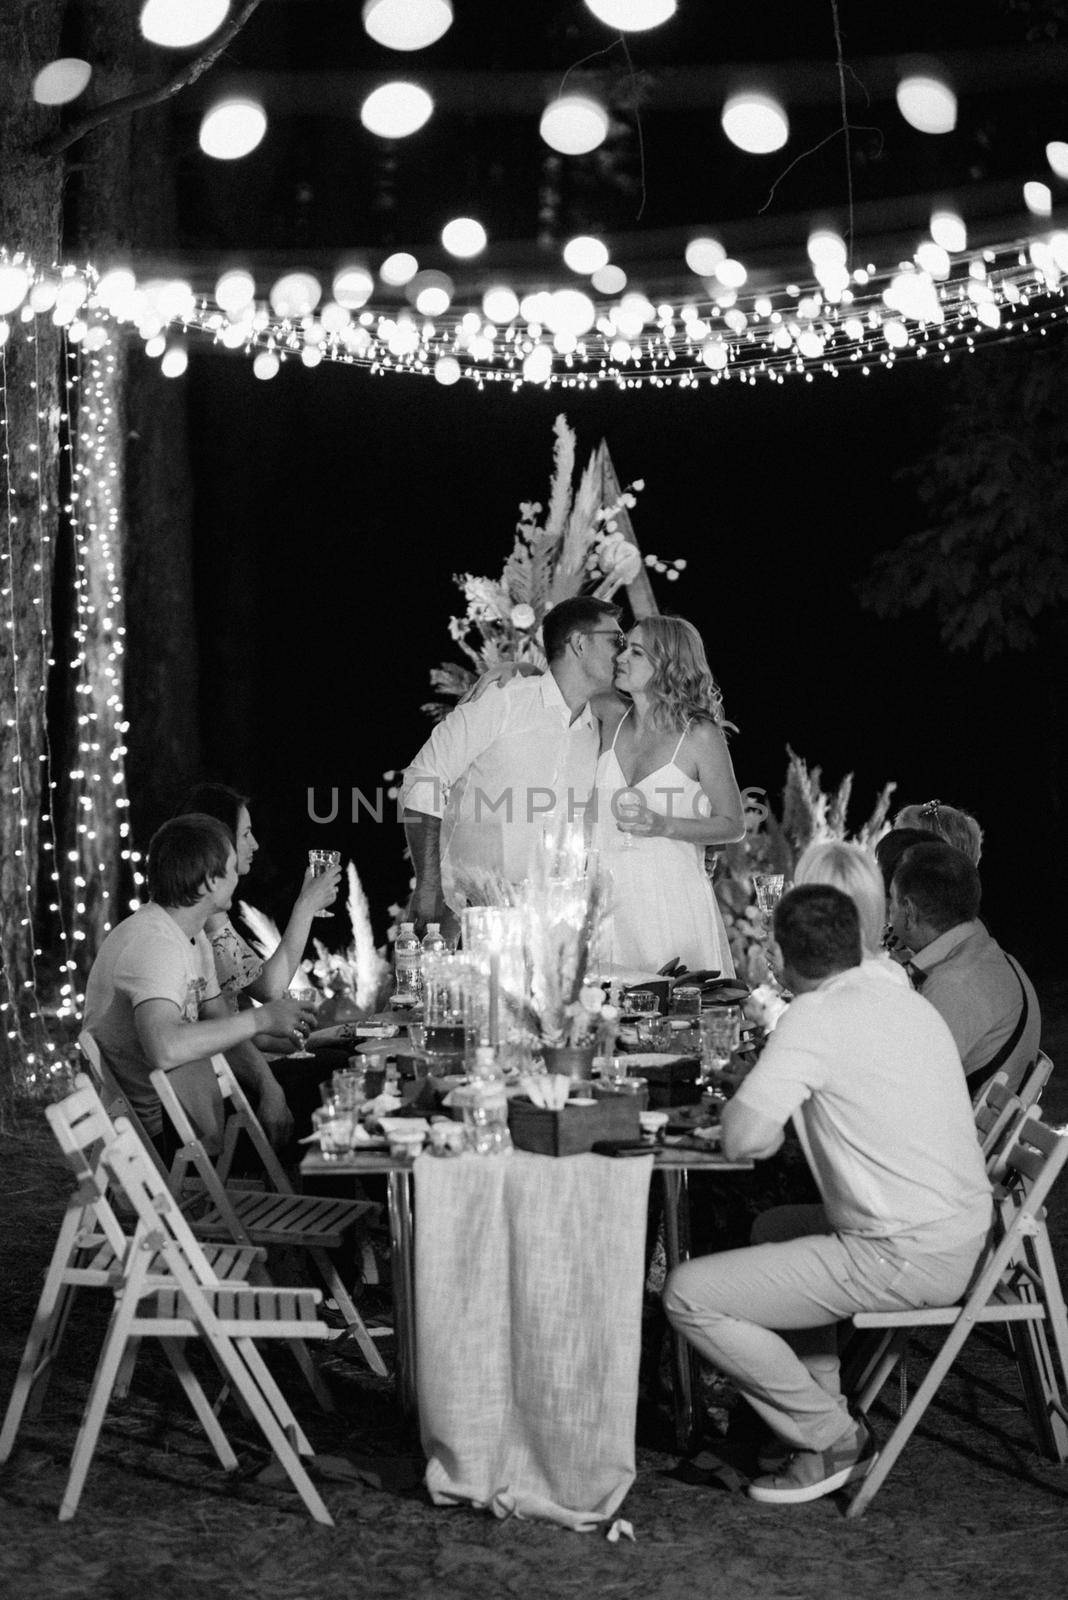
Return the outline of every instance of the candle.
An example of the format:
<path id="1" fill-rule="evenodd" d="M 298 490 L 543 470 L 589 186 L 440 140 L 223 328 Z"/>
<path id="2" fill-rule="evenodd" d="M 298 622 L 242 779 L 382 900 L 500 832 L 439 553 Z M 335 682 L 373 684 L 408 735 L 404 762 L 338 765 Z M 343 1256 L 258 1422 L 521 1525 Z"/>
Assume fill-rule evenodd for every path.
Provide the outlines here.
<path id="1" fill-rule="evenodd" d="M 491 953 L 489 964 L 488 1031 L 488 1043 L 495 1050 L 499 1047 L 500 1039 L 499 1007 L 500 997 L 500 954 L 495 948 Z"/>

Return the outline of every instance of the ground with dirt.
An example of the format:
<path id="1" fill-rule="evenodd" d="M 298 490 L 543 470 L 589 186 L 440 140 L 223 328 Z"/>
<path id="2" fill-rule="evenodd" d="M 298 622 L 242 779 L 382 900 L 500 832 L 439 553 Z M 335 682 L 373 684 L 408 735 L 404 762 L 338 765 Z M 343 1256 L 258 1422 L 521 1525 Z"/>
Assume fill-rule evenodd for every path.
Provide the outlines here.
<path id="1" fill-rule="evenodd" d="M 153 1350 L 143 1351 L 130 1395 L 110 1412 L 76 1520 L 60 1525 L 56 1513 L 105 1310 L 99 1296 L 83 1295 L 71 1322 L 64 1360 L 40 1416 L 24 1424 L 16 1455 L 0 1472 L 0 1587 L 10 1599 L 182 1600 L 194 1592 L 236 1600 L 304 1600 L 332 1594 L 469 1600 L 501 1594 L 555 1600 L 592 1593 L 680 1600 L 723 1595 L 735 1600 L 864 1600 L 870 1596 L 1061 1596 L 1068 1550 L 1068 1473 L 1036 1453 L 1013 1367 L 999 1336 L 976 1335 L 865 1520 L 847 1523 L 839 1497 L 788 1510 L 757 1506 L 740 1494 L 675 1480 L 663 1403 L 643 1407 L 636 1482 L 621 1513 L 634 1525 L 635 1543 L 574 1534 L 539 1522 L 497 1521 L 484 1512 L 434 1509 L 421 1488 L 418 1442 L 397 1418 L 389 1381 L 372 1379 L 357 1361 L 330 1355 L 324 1365 L 339 1408 L 335 1418 L 297 1406 L 319 1453 L 323 1493 L 338 1525 L 333 1531 L 313 1525 L 232 1406 L 225 1417 L 243 1467 L 236 1479 L 219 1472 L 165 1365 Z M 0 1187 L 5 1225 L 0 1245 L 0 1397 L 5 1403 L 69 1185 L 41 1118 L 33 1116 L 0 1140 Z M 1047 1092 L 1044 1114 L 1058 1126 L 1068 1123 L 1068 984 L 1039 986 L 1047 1021 L 1044 1044 L 1060 1067 Z M 1068 1180 L 1051 1209 L 1051 1227 L 1063 1277 L 1068 1282 Z M 873 1418 L 877 1434 L 885 1433 L 898 1390 L 892 1383 Z M 295 1404 L 301 1398 L 283 1363 L 277 1370 Z M 913 1382 L 924 1364 L 920 1343 L 910 1363 Z"/>

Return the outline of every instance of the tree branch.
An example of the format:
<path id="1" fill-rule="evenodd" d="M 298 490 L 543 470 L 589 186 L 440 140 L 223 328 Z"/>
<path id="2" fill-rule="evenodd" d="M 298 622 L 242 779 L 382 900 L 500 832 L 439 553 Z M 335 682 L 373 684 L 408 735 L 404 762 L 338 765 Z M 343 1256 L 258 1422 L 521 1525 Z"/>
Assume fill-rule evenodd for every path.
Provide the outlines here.
<path id="1" fill-rule="evenodd" d="M 245 0 L 239 11 L 226 23 L 208 47 L 167 82 L 155 89 L 122 96 L 92 109 L 76 122 L 63 128 L 34 146 L 34 153 L 45 159 L 61 154 L 99 126 L 120 116 L 128 115 L 163 102 L 191 85 L 211 67 L 243 28 L 262 0 Z"/>

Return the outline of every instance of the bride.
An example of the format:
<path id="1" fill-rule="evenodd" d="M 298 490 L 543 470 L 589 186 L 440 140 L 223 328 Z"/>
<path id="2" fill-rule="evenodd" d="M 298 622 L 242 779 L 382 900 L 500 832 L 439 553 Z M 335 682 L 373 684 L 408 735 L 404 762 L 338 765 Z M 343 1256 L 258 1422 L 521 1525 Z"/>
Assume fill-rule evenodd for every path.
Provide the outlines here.
<path id="1" fill-rule="evenodd" d="M 595 707 L 601 719 L 601 747 L 596 778 L 593 841 L 611 886 L 611 908 L 604 958 L 616 967 L 656 971 L 677 956 L 689 970 L 712 969 L 731 977 L 734 971 L 722 918 L 704 867 L 704 848 L 739 841 L 745 832 L 742 803 L 726 743 L 721 693 L 711 674 L 700 633 L 685 619 L 657 615 L 646 618 L 632 628 L 616 662 L 613 699 Z"/>

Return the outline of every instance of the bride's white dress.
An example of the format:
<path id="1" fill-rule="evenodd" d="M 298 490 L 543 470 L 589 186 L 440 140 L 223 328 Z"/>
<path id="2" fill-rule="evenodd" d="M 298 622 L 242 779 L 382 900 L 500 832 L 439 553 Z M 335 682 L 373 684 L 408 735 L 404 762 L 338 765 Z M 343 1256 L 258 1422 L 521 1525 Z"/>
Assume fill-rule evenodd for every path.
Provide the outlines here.
<path id="1" fill-rule="evenodd" d="M 618 728 L 611 747 L 599 757 L 595 781 L 596 809 L 591 844 L 598 851 L 610 891 L 610 909 L 602 959 L 614 966 L 655 972 L 677 956 L 689 970 L 716 969 L 725 976 L 735 975 L 723 920 L 704 866 L 704 846 L 677 839 L 623 834 L 618 827 L 611 800 L 622 791 L 640 791 L 648 808 L 658 814 L 689 817 L 710 815 L 711 806 L 698 781 L 687 776 L 676 763 L 687 730 L 683 730 L 671 760 L 633 785 L 628 784 L 615 751 Z"/>

